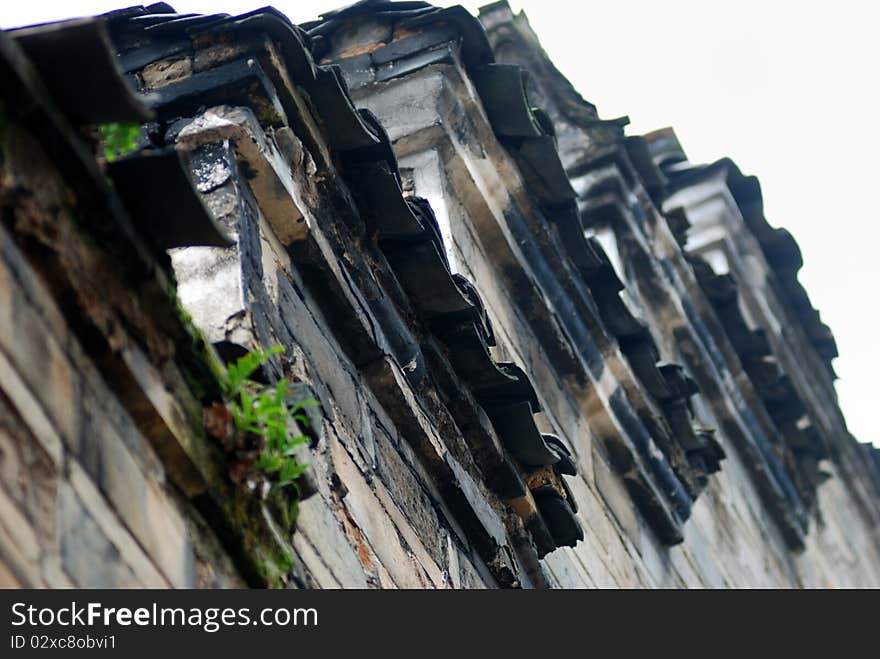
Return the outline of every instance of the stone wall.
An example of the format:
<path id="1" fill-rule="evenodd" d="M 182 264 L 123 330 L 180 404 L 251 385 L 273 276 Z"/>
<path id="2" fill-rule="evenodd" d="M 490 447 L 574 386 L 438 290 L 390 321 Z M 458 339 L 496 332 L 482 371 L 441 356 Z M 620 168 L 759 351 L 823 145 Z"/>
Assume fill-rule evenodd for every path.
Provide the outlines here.
<path id="1" fill-rule="evenodd" d="M 100 197 L 110 193 L 94 161 L 40 90 L 22 52 L 3 35 L 2 170 L 0 176 L 3 222 L 0 232 L 0 411 L 0 531 L 0 571 L 3 587 L 202 587 L 242 585 L 241 577 L 183 489 L 172 484 L 184 461 L 172 468 L 161 443 L 166 433 L 190 434 L 189 428 L 168 428 L 184 420 L 175 402 L 167 398 L 179 374 L 172 366 L 162 373 L 156 355 L 167 352 L 174 334 L 156 331 L 152 319 L 140 317 L 149 296 L 162 293 L 148 268 L 156 262 L 140 261 L 136 244 L 112 241 L 109 233 L 124 232 L 125 225 L 98 227 L 114 215 Z M 131 270 L 138 270 L 143 299 L 126 287 L 127 269 L 119 264 L 123 248 Z M 157 313 L 174 309 L 167 301 L 156 301 Z M 135 340 L 134 336 L 155 339 L 150 347 Z M 115 256 L 104 250 L 119 247 Z"/>
<path id="2" fill-rule="evenodd" d="M 833 339 L 796 280 L 801 258 L 790 235 L 764 221 L 758 184 L 727 160 L 705 167 L 690 164 L 671 130 L 627 139 L 620 120 L 602 120 L 549 63 L 525 17 L 496 2 L 475 18 L 460 8 L 361 3 L 298 28 L 272 9 L 239 16 L 178 16 L 165 4 L 121 10 L 88 22 L 58 24 L 1 34 L 0 291 L 0 577 L 9 586 L 228 587 L 783 587 L 880 586 L 877 453 L 849 436 L 833 392 Z M 223 361 L 278 344 L 284 348 L 256 376 L 267 384 L 284 379 L 291 403 L 310 398 L 307 455 L 295 520 L 287 493 L 260 497 L 237 482 L 231 456 L 206 428 L 203 414 L 222 399 Z M 94 125 L 133 121 L 141 125 L 135 151 L 108 164 L 94 143 Z M 63 93 L 86 76 L 103 103 Z M 73 54 L 60 66 L 57 48 Z"/>

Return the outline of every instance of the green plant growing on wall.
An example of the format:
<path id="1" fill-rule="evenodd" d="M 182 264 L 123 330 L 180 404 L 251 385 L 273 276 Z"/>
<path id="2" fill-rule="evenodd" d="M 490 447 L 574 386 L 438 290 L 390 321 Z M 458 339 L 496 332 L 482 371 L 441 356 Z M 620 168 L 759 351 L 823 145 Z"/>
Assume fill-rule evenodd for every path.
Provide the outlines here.
<path id="1" fill-rule="evenodd" d="M 107 161 L 111 162 L 138 149 L 137 140 L 140 135 L 141 127 L 136 123 L 109 123 L 98 126 L 103 154 Z"/>
<path id="2" fill-rule="evenodd" d="M 290 419 L 295 420 L 300 428 L 308 428 L 309 422 L 303 409 L 320 404 L 312 399 L 300 401 L 291 406 L 285 401 L 286 383 L 282 380 L 272 386 L 262 385 L 252 380 L 252 375 L 274 355 L 283 352 L 283 347 L 278 346 L 269 350 L 257 350 L 249 353 L 227 367 L 224 385 L 225 405 L 216 405 L 211 408 L 208 424 L 209 433 L 223 440 L 224 447 L 231 456 L 230 477 L 262 499 L 277 491 L 290 491 L 291 516 L 295 516 L 296 506 L 300 493 L 296 481 L 309 465 L 298 462 L 296 455 L 298 447 L 308 442 L 308 436 L 290 433 Z"/>

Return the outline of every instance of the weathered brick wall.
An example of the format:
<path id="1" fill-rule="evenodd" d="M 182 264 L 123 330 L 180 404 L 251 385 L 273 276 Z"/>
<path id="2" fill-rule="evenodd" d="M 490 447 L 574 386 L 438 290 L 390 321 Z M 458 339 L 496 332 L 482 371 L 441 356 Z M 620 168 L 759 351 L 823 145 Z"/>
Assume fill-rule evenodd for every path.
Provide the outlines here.
<path id="1" fill-rule="evenodd" d="M 82 38 L 63 25 L 3 36 L 0 190 L 0 574 L 6 586 L 607 587 L 880 586 L 876 466 L 848 434 L 833 396 L 826 337 L 798 295 L 789 242 L 769 229 L 736 170 L 664 160 L 669 134 L 624 139 L 618 123 L 602 121 L 551 66 L 525 21 L 499 2 L 480 14 L 486 28 L 461 9 L 375 12 L 368 4 L 298 29 L 270 9 L 239 17 L 179 17 L 162 8 L 121 10 L 91 27 L 138 95 L 128 98 L 115 67 L 94 74 L 118 116 L 97 116 L 87 103 L 63 98 L 41 61 L 47 31 L 58 44 Z M 280 497 L 261 499 L 234 482 L 230 457 L 205 430 L 201 411 L 219 400 L 216 359 L 278 345 L 285 347 L 259 374 L 269 383 L 284 379 L 294 399 L 316 398 L 296 520 Z M 133 118 L 143 121 L 137 152 L 114 166 L 98 163 L 82 137 L 92 123 Z M 165 183 L 184 170 L 193 183 L 162 189 L 125 171 L 150 171 Z M 767 321 L 771 308 L 789 331 Z M 529 71 L 530 97 L 517 83 Z"/>
<path id="2" fill-rule="evenodd" d="M 218 587 L 244 584 L 231 562 L 191 503 L 167 480 L 166 469 L 143 432 L 120 401 L 118 383 L 103 377 L 60 308 L 74 302 L 46 280 L 52 269 L 45 259 L 76 258 L 78 268 L 91 256 L 73 225 L 72 193 L 63 175 L 24 126 L 11 120 L 3 125 L 2 193 L 4 222 L 0 230 L 0 415 L 0 571 L 4 587 Z M 163 379 L 154 372 L 143 385 L 165 389 Z M 103 282 L 103 295 L 113 296 L 113 280 Z M 34 267 L 32 258 L 47 269 L 41 272 Z"/>
<path id="3" fill-rule="evenodd" d="M 563 587 L 700 587 L 861 586 L 878 583 L 876 530 L 836 474 L 818 490 L 820 518 L 812 519 L 805 552 L 792 553 L 770 518 L 740 454 L 730 448 L 722 470 L 713 476 L 695 504 L 690 519 L 683 525 L 684 543 L 671 548 L 664 545 L 637 511 L 631 496 L 596 440 L 589 401 L 579 402 L 555 369 L 551 358 L 539 348 L 541 343 L 515 306 L 516 291 L 503 285 L 506 273 L 496 265 L 494 236 L 483 243 L 479 221 L 460 207 L 450 211 L 451 258 L 460 264 L 461 271 L 479 283 L 499 341 L 496 356 L 500 359 L 512 359 L 525 365 L 542 397 L 546 429 L 570 439 L 579 463 L 579 480 L 569 480 L 585 529 L 585 541 L 572 549 L 565 548 L 548 555 L 543 562 L 553 583 Z M 413 97 L 402 99 L 397 89 L 413 82 L 387 85 L 378 95 L 356 100 L 376 111 L 397 138 L 392 122 L 397 109 L 420 97 L 428 83 L 419 79 Z M 476 165 L 455 160 L 438 164 L 449 172 L 476 169 Z M 717 428 L 723 424 L 709 410 L 702 410 L 701 422 Z M 422 151 L 401 158 L 401 165 L 419 167 Z M 502 160 L 505 156 L 485 148 L 483 157 Z M 661 316 L 656 318 L 658 328 L 671 321 Z M 732 441 L 722 435 L 722 444 L 733 447 Z M 405 151 L 408 147 L 402 136 L 398 142 Z M 416 192 L 421 190 L 416 176 Z"/>

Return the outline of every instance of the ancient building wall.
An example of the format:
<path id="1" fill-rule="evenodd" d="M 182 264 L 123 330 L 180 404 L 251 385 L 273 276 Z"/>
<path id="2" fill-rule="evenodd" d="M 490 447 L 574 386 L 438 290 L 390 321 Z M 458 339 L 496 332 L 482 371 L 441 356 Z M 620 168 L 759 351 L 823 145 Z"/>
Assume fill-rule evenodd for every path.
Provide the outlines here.
<path id="1" fill-rule="evenodd" d="M 170 481 L 167 470 L 148 436 L 158 430 L 154 421 L 149 429 L 143 418 L 136 420 L 126 406 L 123 378 L 108 378 L 95 360 L 103 336 L 98 329 L 73 325 L 70 309 L 86 302 L 96 324 L 115 315 L 112 303 L 132 298 L 76 217 L 87 212 L 67 178 L 72 172 L 58 167 L 58 152 L 46 153 L 46 125 L 38 137 L 4 100 L 0 181 L 3 215 L 0 239 L 0 447 L 0 571 L 3 587 L 227 587 L 245 584 L 234 565 L 194 505 Z M 112 329 L 114 344 L 137 372 L 139 387 L 164 392 L 168 385 L 121 325 Z M 66 278 L 76 276 L 75 286 Z"/>
<path id="2" fill-rule="evenodd" d="M 478 171 L 479 164 L 466 163 L 452 147 L 430 142 L 424 151 L 419 134 L 402 134 L 413 126 L 413 113 L 406 113 L 408 121 L 399 133 L 395 126 L 395 114 L 426 94 L 430 78 L 455 77 L 459 71 L 443 71 L 443 66 L 407 81 L 387 83 L 380 91 L 355 92 L 356 102 L 376 112 L 394 138 L 402 169 L 412 169 L 415 193 L 427 195 L 435 208 L 444 206 L 449 225 L 450 260 L 467 276 L 478 283 L 499 340 L 493 352 L 498 359 L 513 359 L 527 365 L 546 410 L 541 418 L 547 429 L 569 440 L 580 462 L 581 482 L 571 485 L 580 510 L 591 512 L 583 517 L 586 541 L 574 548 L 553 552 L 544 562 L 559 585 L 571 587 L 592 585 L 633 587 L 728 586 L 752 584 L 770 587 L 795 584 L 821 586 L 838 580 L 853 585 L 870 573 L 874 579 L 874 532 L 859 523 L 867 532 L 845 538 L 834 525 L 813 526 L 805 554 L 791 554 L 778 529 L 769 520 L 753 481 L 736 452 L 729 452 L 722 471 L 713 476 L 684 527 L 684 543 L 666 548 L 640 516 L 626 488 L 596 444 L 593 430 L 598 424 L 587 395 L 571 388 L 556 370 L 514 300 L 522 293 L 513 285 L 504 286 L 509 275 L 497 262 L 499 229 L 482 233 L 478 227 L 493 200 L 477 197 L 474 188 L 497 191 L 498 187 L 481 180 L 470 182 L 471 196 L 448 180 L 462 173 Z M 480 156 L 491 162 L 493 173 L 507 156 L 486 146 L 487 133 L 466 136 L 465 142 L 482 144 Z M 850 497 L 829 494 L 829 500 L 819 508 L 845 508 L 849 515 L 859 516 L 858 505 Z M 824 566 L 831 556 L 849 555 L 848 568 L 833 577 Z M 723 424 L 704 405 L 700 420 L 708 427 L 721 428 Z M 671 326 L 668 310 L 651 318 L 653 327 Z M 675 355 L 675 336 L 666 333 L 670 354 Z M 669 235 L 660 237 L 672 251 L 675 240 Z M 411 85 L 412 93 L 405 97 L 400 87 Z M 719 431 L 724 446 L 732 443 Z M 528 268 L 532 260 L 519 256 Z M 432 191 L 438 176 L 443 183 Z M 429 127 L 437 123 L 436 119 L 424 122 Z M 419 183 L 428 178 L 427 189 Z M 505 208 L 505 199 L 497 207 Z"/>
<path id="3" fill-rule="evenodd" d="M 833 397 L 830 337 L 798 287 L 789 238 L 768 227 L 738 169 L 690 166 L 670 132 L 624 139 L 621 121 L 604 121 L 551 66 L 524 19 L 499 2 L 475 18 L 463 10 L 362 3 L 299 28 L 271 8 L 240 16 L 180 16 L 164 5 L 130 8 L 84 24 L 58 24 L 1 35 L 0 186 L 0 576 L 7 585 L 161 587 L 695 587 L 880 585 L 876 466 L 848 434 Z M 290 430 L 308 437 L 296 457 L 309 465 L 294 489 L 274 488 L 230 424 L 223 363 L 274 345 L 283 347 L 253 376 L 265 387 L 283 380 L 289 404 L 318 400 Z M 107 121 L 137 121 L 133 152 L 108 162 L 89 135 Z M 62 92 L 85 70 L 102 104 Z M 57 58 L 60 45 L 86 60 Z M 769 313 L 787 318 L 774 334 Z"/>
<path id="4" fill-rule="evenodd" d="M 441 29 L 433 36 L 428 27 L 422 35 L 377 43 L 370 55 L 376 69 L 372 79 L 361 55 L 346 56 L 365 47 L 345 31 L 329 33 L 328 58 L 340 64 L 348 77 L 356 103 L 376 113 L 388 130 L 415 192 L 427 196 L 435 208 L 443 208 L 441 223 L 453 266 L 477 282 L 500 341 L 492 354 L 519 359 L 530 372 L 545 408 L 542 419 L 549 429 L 570 441 L 581 462 L 584 483 L 572 488 L 581 510 L 601 508 L 601 514 L 587 516 L 586 543 L 551 554 L 545 562 L 561 584 L 600 583 L 671 585 L 822 585 L 838 579 L 851 584 L 868 574 L 876 578 L 875 513 L 864 508 L 857 486 L 849 496 L 826 489 L 828 501 L 802 502 L 799 495 L 775 489 L 779 483 L 756 484 L 755 475 L 778 450 L 782 421 L 767 414 L 761 392 L 750 382 L 733 383 L 738 371 L 745 378 L 733 338 L 725 335 L 688 262 L 690 258 L 642 178 L 656 173 L 633 167 L 631 150 L 615 155 L 615 138 L 583 128 L 603 124 L 586 103 L 579 123 L 561 116 L 560 92 L 542 76 L 550 67 L 529 66 L 540 90 L 536 96 L 557 123 L 556 145 L 566 157 L 583 220 L 595 222 L 587 231 L 600 239 L 626 289 L 621 295 L 649 325 L 659 351 L 659 361 L 683 361 L 706 391 L 693 399 L 695 425 L 712 429 L 728 455 L 720 472 L 710 477 L 683 529 L 684 543 L 671 549 L 645 521 L 601 447 L 602 419 L 615 416 L 602 408 L 601 382 L 585 383 L 566 379 L 558 353 L 549 358 L 547 337 L 534 330 L 534 316 L 559 319 L 566 313 L 549 278 L 541 279 L 542 255 L 525 242 L 543 243 L 553 224 L 527 219 L 532 234 L 516 234 L 517 214 L 553 216 L 545 201 L 553 195 L 534 172 L 552 170 L 552 162 L 523 158 L 523 144 L 504 142 L 508 130 L 493 113 L 493 90 L 486 91 L 485 70 L 461 58 L 437 55 Z M 626 350 L 625 337 L 617 336 L 622 355 L 611 346 L 599 349 L 621 383 L 633 379 L 645 383 L 638 355 Z M 845 539 L 820 511 L 840 507 L 861 520 L 860 530 Z M 506 51 L 494 38 L 504 7 L 494 7 L 481 14 L 499 55 Z M 746 279 L 752 298 L 782 309 L 786 302 L 762 291 L 762 282 Z M 529 42 L 510 44 L 511 60 L 525 66 L 535 64 Z M 817 567 L 842 554 L 852 557 L 837 578 Z M 625 203 L 608 211 L 606 181 L 622 186 Z M 776 505 L 793 530 L 783 532 L 766 511 Z M 525 289 L 536 282 L 544 295 L 542 303 L 528 302 Z M 516 90 L 506 96 L 508 115 L 515 115 Z M 590 546 L 590 537 L 606 539 L 606 546 Z M 784 482 L 788 477 L 781 462 L 776 466 Z M 742 404 L 743 395 L 751 398 L 752 410 Z M 678 205 L 673 198 L 668 210 L 674 215 Z M 601 308 L 602 292 L 592 291 Z M 370 28 L 369 35 L 381 34 L 381 28 Z M 611 222 L 602 214 L 619 213 Z M 780 460 L 791 460 L 781 448 Z M 421 62 L 413 52 L 426 52 Z M 714 325 L 710 337 L 704 325 Z"/>

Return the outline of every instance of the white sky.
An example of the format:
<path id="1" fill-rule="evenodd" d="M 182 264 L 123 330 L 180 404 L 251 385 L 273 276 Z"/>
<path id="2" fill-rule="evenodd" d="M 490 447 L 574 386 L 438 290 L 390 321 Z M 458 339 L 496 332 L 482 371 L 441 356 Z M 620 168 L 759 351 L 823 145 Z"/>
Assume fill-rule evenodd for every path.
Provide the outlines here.
<path id="1" fill-rule="evenodd" d="M 880 95 L 877 68 L 880 63 L 880 3 L 875 0 L 796 1 L 617 0 L 612 1 L 512 0 L 513 9 L 524 9 L 552 59 L 588 100 L 596 104 L 602 117 L 631 116 L 630 135 L 672 125 L 693 162 L 710 162 L 726 155 L 762 181 L 767 219 L 792 231 L 806 259 L 800 278 L 835 335 L 841 355 L 836 361 L 838 393 L 851 430 L 859 439 L 880 445 L 880 435 L 872 415 L 880 400 L 874 388 L 880 365 L 877 337 L 880 273 L 880 212 L 872 197 L 880 170 Z M 99 13 L 138 2 L 122 0 L 33 0 L 0 4 L 0 28 Z M 177 12 L 237 14 L 272 3 L 296 22 L 308 20 L 349 0 L 171 0 Z M 474 11 L 488 1 L 460 3 Z"/>

